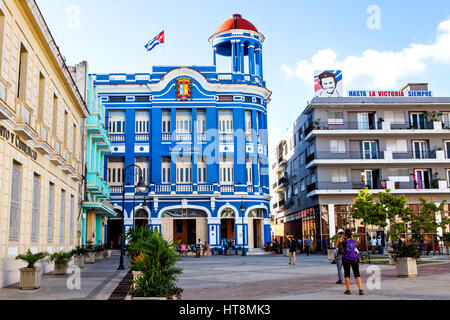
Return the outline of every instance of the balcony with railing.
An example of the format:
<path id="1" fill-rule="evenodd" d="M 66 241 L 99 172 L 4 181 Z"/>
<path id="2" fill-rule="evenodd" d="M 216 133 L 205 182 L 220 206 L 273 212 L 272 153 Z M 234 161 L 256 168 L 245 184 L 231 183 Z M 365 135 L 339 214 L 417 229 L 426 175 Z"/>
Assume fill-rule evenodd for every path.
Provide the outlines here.
<path id="1" fill-rule="evenodd" d="M 170 133 L 162 133 L 161 136 L 161 141 L 166 142 L 170 142 L 172 139 L 172 134 Z"/>
<path id="2" fill-rule="evenodd" d="M 433 130 L 434 128 L 434 122 L 430 121 L 429 121 L 418 122 L 420 123 L 404 122 L 400 123 L 396 122 L 391 122 L 391 129 L 394 130 L 409 130 L 413 129 L 418 130 Z"/>
<path id="3" fill-rule="evenodd" d="M 118 134 L 116 133 L 109 133 L 109 137 L 112 143 L 118 143 L 125 142 L 125 133 Z"/>
<path id="4" fill-rule="evenodd" d="M 176 141 L 179 142 L 191 142 L 192 140 L 192 133 L 178 133 L 177 131 L 176 136 Z"/>
<path id="5" fill-rule="evenodd" d="M 15 130 L 23 139 L 28 140 L 36 139 L 38 135 L 34 127 L 35 123 L 33 115 L 32 110 L 24 100 L 20 98 L 16 98 L 16 126 Z"/>
<path id="6" fill-rule="evenodd" d="M 436 151 L 410 151 L 406 152 L 393 152 L 391 157 L 395 160 L 408 159 L 436 159 Z"/>
<path id="7" fill-rule="evenodd" d="M 381 122 L 376 123 L 366 122 L 338 122 L 332 123 L 324 121 L 317 121 L 308 126 L 305 130 L 305 136 L 307 136 L 311 131 L 316 130 L 359 130 L 363 131 L 370 130 L 381 130 L 382 128 Z"/>
<path id="8" fill-rule="evenodd" d="M 5 82 L 1 76 L 0 77 L 0 119 L 10 119 L 14 118 L 15 112 L 6 102 L 7 98 L 7 88 L 8 86 L 6 80 Z"/>
<path id="9" fill-rule="evenodd" d="M 219 141 L 227 141 L 231 142 L 234 141 L 234 134 L 230 133 L 219 133 Z"/>
<path id="10" fill-rule="evenodd" d="M 244 83 L 244 82 L 252 84 L 256 84 L 260 85 L 265 86 L 265 81 L 262 80 L 259 76 L 247 74 L 233 73 L 218 73 L 217 76 L 217 80 L 221 82 L 230 83 L 240 83 L 238 82 Z"/>
<path id="11" fill-rule="evenodd" d="M 145 142 L 150 141 L 150 133 L 136 133 L 135 136 L 135 141 L 140 142 Z"/>

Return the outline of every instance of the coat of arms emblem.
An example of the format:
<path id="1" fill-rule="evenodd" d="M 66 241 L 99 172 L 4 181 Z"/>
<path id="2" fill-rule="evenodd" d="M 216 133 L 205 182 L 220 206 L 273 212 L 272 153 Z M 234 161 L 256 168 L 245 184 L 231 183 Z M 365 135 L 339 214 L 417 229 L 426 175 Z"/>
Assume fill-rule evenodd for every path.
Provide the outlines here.
<path id="1" fill-rule="evenodd" d="M 177 79 L 176 80 L 176 92 L 175 90 L 176 96 L 176 100 L 185 101 L 192 100 L 192 92 L 191 88 L 192 84 L 192 79 L 186 77 L 182 77 Z"/>

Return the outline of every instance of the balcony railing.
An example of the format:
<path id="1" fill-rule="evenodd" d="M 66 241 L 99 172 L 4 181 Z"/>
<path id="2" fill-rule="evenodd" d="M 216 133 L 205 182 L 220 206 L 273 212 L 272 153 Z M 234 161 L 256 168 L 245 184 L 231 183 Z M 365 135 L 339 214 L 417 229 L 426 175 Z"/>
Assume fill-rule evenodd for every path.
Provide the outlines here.
<path id="1" fill-rule="evenodd" d="M 109 135 L 111 142 L 124 142 L 125 140 L 125 134 L 114 134 L 110 133 Z"/>
<path id="2" fill-rule="evenodd" d="M 165 184 L 161 185 L 155 185 L 155 192 L 160 193 L 164 193 L 171 192 L 171 185 L 169 184 Z"/>
<path id="3" fill-rule="evenodd" d="M 220 186 L 220 192 L 223 193 L 234 193 L 234 186 L 228 186 L 224 185 L 226 186 Z"/>
<path id="4" fill-rule="evenodd" d="M 200 192 L 214 192 L 214 185 L 204 184 L 199 184 L 197 187 L 197 191 Z"/>
<path id="5" fill-rule="evenodd" d="M 222 133 L 220 133 L 219 136 L 219 140 L 222 141 L 233 141 L 234 139 L 234 134 Z"/>
<path id="6" fill-rule="evenodd" d="M 384 159 L 384 152 L 370 152 L 356 151 L 338 152 L 322 151 L 318 151 L 311 155 L 306 158 L 307 164 L 313 160 L 349 160 L 353 159 L 357 160 L 358 159 L 365 160 L 380 159 Z"/>
<path id="7" fill-rule="evenodd" d="M 177 133 L 176 136 L 176 140 L 179 141 L 192 141 L 192 134 L 190 133 Z"/>
<path id="8" fill-rule="evenodd" d="M 161 140 L 164 141 L 171 141 L 172 135 L 171 133 L 162 133 L 161 136 Z"/>
<path id="9" fill-rule="evenodd" d="M 423 130 L 427 130 L 434 129 L 434 123 L 430 121 L 426 121 L 420 123 L 414 124 L 409 122 L 397 123 L 395 122 L 391 123 L 391 129 L 394 130 L 408 130 L 412 129 Z"/>
<path id="10" fill-rule="evenodd" d="M 188 184 L 182 185 L 183 184 L 180 184 L 176 185 L 176 192 L 192 192 L 193 190 L 193 186 L 192 184 Z"/>
<path id="11" fill-rule="evenodd" d="M 392 153 L 392 155 L 393 159 L 397 160 L 398 159 L 436 159 L 436 152 L 434 151 L 407 151 L 409 152 L 396 153 Z"/>
<path id="12" fill-rule="evenodd" d="M 110 186 L 110 193 L 113 194 L 122 194 L 123 192 L 123 186 Z"/>
<path id="13" fill-rule="evenodd" d="M 360 190 L 366 188 L 373 190 L 383 190 L 387 188 L 387 182 L 384 180 L 377 180 L 367 184 L 361 181 L 334 182 L 332 181 L 320 181 L 315 183 L 307 188 L 308 193 L 315 190 Z M 419 184 L 413 180 L 408 182 L 395 182 L 395 189 L 405 190 L 408 189 L 434 189 L 431 183 L 427 183 Z"/>
<path id="14" fill-rule="evenodd" d="M 135 134 L 135 141 L 149 141 L 150 135 L 149 133 L 137 133 L 139 134 Z"/>
<path id="15" fill-rule="evenodd" d="M 346 122 L 338 123 L 320 122 L 316 122 L 305 129 L 305 135 L 307 135 L 313 130 L 381 130 L 382 128 L 381 122 L 376 123 L 368 122 Z"/>
<path id="16" fill-rule="evenodd" d="M 206 141 L 207 139 L 207 134 L 205 133 L 197 133 L 197 140 L 200 141 Z"/>

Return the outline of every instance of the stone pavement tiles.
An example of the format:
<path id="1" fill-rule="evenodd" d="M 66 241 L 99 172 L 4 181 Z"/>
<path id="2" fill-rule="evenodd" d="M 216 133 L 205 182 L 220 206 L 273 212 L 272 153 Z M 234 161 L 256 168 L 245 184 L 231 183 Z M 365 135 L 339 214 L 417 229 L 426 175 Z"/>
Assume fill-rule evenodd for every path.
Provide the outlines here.
<path id="1" fill-rule="evenodd" d="M 67 285 L 68 280 L 71 274 L 64 276 L 58 276 L 50 274 L 46 274 L 42 276 L 41 289 L 29 291 L 19 289 L 19 282 L 8 287 L 0 289 L 0 300 L 107 300 L 124 276 L 127 274 L 128 270 L 122 271 L 118 271 L 119 261 L 119 256 L 111 256 L 113 257 L 99 261 L 94 264 L 87 264 L 81 269 L 80 288 L 79 290 L 76 289 L 70 290 Z M 125 266 L 128 264 L 125 260 Z"/>
<path id="2" fill-rule="evenodd" d="M 395 266 L 383 265 L 371 266 L 378 267 L 381 275 L 380 288 L 371 290 L 367 287 L 367 280 L 373 273 L 366 274 L 368 264 L 360 265 L 360 271 L 366 296 L 359 296 L 355 282 L 352 275 L 352 285 L 353 295 L 349 296 L 344 295 L 345 286 L 335 284 L 337 277 L 336 265 L 329 262 L 325 256 L 298 256 L 296 266 L 288 265 L 288 257 L 276 256 L 249 256 L 245 257 L 233 256 L 229 257 L 219 256 L 207 258 L 186 258 L 178 265 L 184 269 L 178 284 L 184 289 L 183 300 L 237 300 L 244 299 L 255 300 L 259 299 L 308 300 L 324 299 L 328 300 L 345 299 L 363 299 L 367 300 L 378 299 L 450 299 L 450 259 L 438 264 L 432 264 L 418 265 L 418 277 L 411 279 L 396 278 Z"/>

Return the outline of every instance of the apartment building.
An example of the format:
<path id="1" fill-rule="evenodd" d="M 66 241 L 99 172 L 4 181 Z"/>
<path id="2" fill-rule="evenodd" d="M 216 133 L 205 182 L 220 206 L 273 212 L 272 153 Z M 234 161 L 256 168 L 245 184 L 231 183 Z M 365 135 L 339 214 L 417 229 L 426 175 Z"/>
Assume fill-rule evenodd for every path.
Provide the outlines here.
<path id="1" fill-rule="evenodd" d="M 415 211 L 419 211 L 420 198 L 439 203 L 443 200 L 450 200 L 450 98 L 430 96 L 427 84 L 410 84 L 401 89 L 398 96 L 382 97 L 369 97 L 314 98 L 297 120 L 286 135 L 272 152 L 272 209 L 274 236 L 280 237 L 290 231 L 300 238 L 311 235 L 316 248 L 322 239 L 332 237 L 339 228 L 351 227 L 363 236 L 368 232 L 371 236 L 380 235 L 384 237 L 384 230 L 371 225 L 365 230 L 363 225 L 351 217 L 352 207 L 360 189 L 368 188 L 375 194 L 390 188 L 392 194 L 405 194 L 410 207 Z M 449 205 L 441 215 L 448 215 Z"/>
<path id="2" fill-rule="evenodd" d="M 82 176 L 82 130 L 83 119 L 88 116 L 88 111 L 74 80 L 59 51 L 35 2 L 4 0 L 0 4 L 0 182 L 2 192 L 0 198 L 0 287 L 19 281 L 19 268 L 24 266 L 22 262 L 15 261 L 15 256 L 29 249 L 33 252 L 69 250 L 81 240 L 77 231 L 77 218 L 81 201 L 79 193 Z M 52 266 L 44 265 L 44 272 L 51 271 Z"/>

